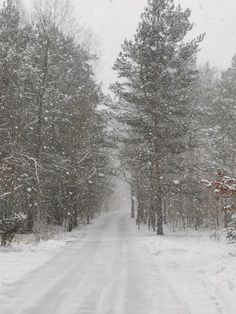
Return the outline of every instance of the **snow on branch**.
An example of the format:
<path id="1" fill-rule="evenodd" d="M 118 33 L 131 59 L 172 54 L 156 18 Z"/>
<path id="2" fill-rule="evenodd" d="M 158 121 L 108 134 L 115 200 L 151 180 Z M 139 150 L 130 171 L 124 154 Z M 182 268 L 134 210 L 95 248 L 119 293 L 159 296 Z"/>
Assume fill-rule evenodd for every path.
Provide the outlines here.
<path id="1" fill-rule="evenodd" d="M 235 178 L 231 178 L 227 176 L 226 177 L 224 173 L 221 169 L 219 172 L 218 170 L 218 180 L 212 181 L 204 180 L 200 181 L 205 184 L 207 187 L 208 188 L 212 190 L 216 198 L 223 197 L 221 198 L 226 198 L 231 196 L 234 194 L 236 194 L 236 180 Z"/>

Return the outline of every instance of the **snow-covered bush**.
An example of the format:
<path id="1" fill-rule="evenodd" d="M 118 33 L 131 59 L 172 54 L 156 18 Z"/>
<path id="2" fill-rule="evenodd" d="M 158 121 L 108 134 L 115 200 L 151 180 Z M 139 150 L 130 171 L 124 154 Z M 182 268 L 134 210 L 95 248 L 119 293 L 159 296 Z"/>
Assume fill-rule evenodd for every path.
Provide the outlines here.
<path id="1" fill-rule="evenodd" d="M 1 242 L 1 246 L 5 246 L 10 245 L 15 235 L 20 229 L 21 228 L 26 217 L 24 214 L 20 213 L 16 213 L 12 215 L 12 216 L 0 219 L 0 228 Z"/>
<path id="2" fill-rule="evenodd" d="M 203 180 L 201 181 L 212 191 L 213 195 L 213 199 L 220 201 L 222 199 L 230 205 L 223 206 L 225 207 L 223 208 L 222 208 L 224 215 L 224 225 L 226 229 L 225 229 L 227 233 L 227 236 L 226 236 L 228 240 L 232 241 L 236 240 L 236 217 L 235 208 L 236 184 L 236 179 L 226 176 L 223 170 L 218 170 L 218 176 L 217 180 L 213 181 Z"/>

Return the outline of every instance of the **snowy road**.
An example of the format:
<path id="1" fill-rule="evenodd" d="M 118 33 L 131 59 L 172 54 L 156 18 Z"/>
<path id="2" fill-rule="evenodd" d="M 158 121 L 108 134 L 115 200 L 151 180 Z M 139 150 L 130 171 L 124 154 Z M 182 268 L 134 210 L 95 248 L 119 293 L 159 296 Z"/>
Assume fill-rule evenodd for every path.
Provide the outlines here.
<path id="1" fill-rule="evenodd" d="M 167 257 L 167 261 L 161 257 L 162 249 L 166 247 L 165 240 L 160 240 L 159 251 L 152 244 L 155 238 L 151 235 L 138 232 L 126 212 L 115 212 L 108 215 L 90 227 L 85 237 L 69 244 L 56 256 L 18 282 L 9 286 L 0 297 L 0 314 L 7 314 L 186 314 L 212 314 L 225 313 L 218 302 L 209 290 L 205 283 L 197 278 L 192 278 L 191 270 L 178 268 L 178 254 L 184 255 L 188 252 L 172 243 L 171 252 Z M 227 314 L 235 313 L 235 309 L 231 306 Z M 173 255 L 173 260 L 169 257 Z M 177 257 L 175 261 L 174 253 Z"/>

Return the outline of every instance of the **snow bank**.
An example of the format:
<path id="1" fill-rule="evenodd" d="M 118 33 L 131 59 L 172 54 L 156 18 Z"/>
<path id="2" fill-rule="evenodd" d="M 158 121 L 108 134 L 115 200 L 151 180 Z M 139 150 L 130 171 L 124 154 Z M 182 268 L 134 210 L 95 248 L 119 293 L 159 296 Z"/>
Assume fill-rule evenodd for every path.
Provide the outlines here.
<path id="1" fill-rule="evenodd" d="M 56 254 L 66 245 L 66 243 L 74 241 L 81 237 L 85 234 L 85 229 L 86 228 L 82 227 L 71 232 L 55 232 L 52 239 L 46 241 L 42 241 L 36 245 L 34 234 L 22 235 L 17 235 L 11 247 L 5 247 L 7 248 L 0 247 L 0 293 L 8 285 L 17 281 L 27 274 L 40 266 L 46 262 L 50 259 Z"/>
<path id="2" fill-rule="evenodd" d="M 235 301 L 236 289 L 236 244 L 230 244 L 223 240 L 221 242 L 212 240 L 205 234 L 195 233 L 187 237 L 182 233 L 174 235 L 169 235 L 162 238 L 151 237 L 148 239 L 143 238 L 144 244 L 151 254 L 159 272 L 164 275 L 160 279 L 160 285 L 168 283 L 183 301 L 190 310 L 190 314 L 196 314 L 203 313 L 214 314 L 219 313 L 232 314 L 236 314 L 236 305 Z M 212 307 L 208 306 L 211 299 Z"/>

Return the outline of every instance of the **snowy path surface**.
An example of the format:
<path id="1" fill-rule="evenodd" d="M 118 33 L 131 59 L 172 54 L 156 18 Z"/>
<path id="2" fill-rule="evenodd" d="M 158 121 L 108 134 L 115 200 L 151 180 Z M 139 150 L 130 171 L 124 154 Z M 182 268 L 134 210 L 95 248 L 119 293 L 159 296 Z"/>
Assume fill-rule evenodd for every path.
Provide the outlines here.
<path id="1" fill-rule="evenodd" d="M 87 235 L 77 241 L 70 243 L 51 259 L 15 283 L 11 284 L 0 293 L 0 314 L 186 314 L 236 314 L 235 298 L 236 294 L 236 276 L 235 272 L 236 252 L 235 247 L 206 240 L 169 237 L 158 238 L 149 233 L 138 232 L 126 212 L 115 212 L 107 215 L 88 228 Z"/>

